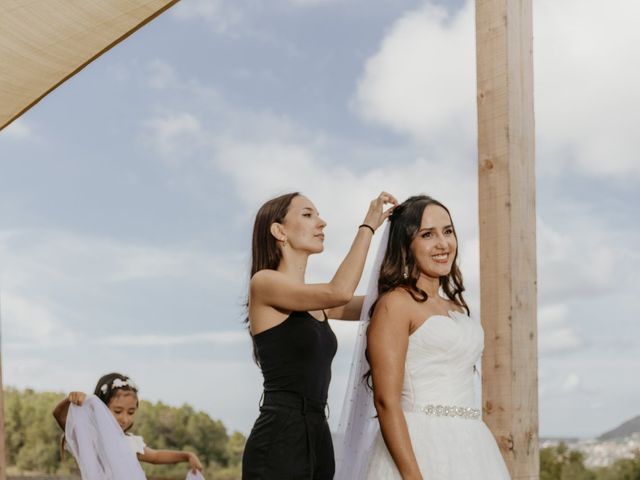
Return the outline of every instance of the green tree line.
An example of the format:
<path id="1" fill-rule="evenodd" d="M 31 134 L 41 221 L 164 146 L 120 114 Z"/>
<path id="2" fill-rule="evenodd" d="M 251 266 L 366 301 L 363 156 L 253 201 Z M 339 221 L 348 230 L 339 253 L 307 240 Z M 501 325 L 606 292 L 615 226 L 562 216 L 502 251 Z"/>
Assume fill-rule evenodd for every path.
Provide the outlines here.
<path id="1" fill-rule="evenodd" d="M 191 406 L 172 407 L 161 402 L 155 403 L 141 401 L 131 433 L 143 436 L 145 441 L 151 448 L 189 450 L 196 453 L 205 467 L 205 479 L 210 480 L 235 480 L 240 478 L 240 464 L 245 438 L 239 431 L 229 434 L 221 421 L 212 419 L 204 412 L 195 411 Z M 7 388 L 5 392 L 5 434 L 7 463 L 11 471 L 18 473 L 41 473 L 63 475 L 77 473 L 77 467 L 68 452 L 61 458 L 61 431 L 51 413 L 56 404 L 64 398 L 64 394 L 51 392 L 36 392 L 30 389 L 22 390 Z M 148 477 L 160 480 L 184 479 L 189 464 L 183 463 L 175 465 L 143 465 Z"/>

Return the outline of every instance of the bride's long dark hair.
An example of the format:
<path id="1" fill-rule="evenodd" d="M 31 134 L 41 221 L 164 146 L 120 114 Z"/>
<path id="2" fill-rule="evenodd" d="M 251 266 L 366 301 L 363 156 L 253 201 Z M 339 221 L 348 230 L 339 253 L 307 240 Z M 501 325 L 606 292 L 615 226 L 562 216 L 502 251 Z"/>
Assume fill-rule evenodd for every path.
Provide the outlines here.
<path id="1" fill-rule="evenodd" d="M 445 205 L 429 196 L 423 195 L 417 195 L 409 198 L 395 208 L 390 218 L 390 225 L 389 238 L 386 251 L 379 274 L 378 287 L 378 298 L 396 288 L 401 288 L 407 291 L 417 302 L 425 302 L 428 298 L 427 292 L 418 287 L 420 271 L 412 252 L 410 246 L 420 228 L 425 208 L 430 205 L 436 205 L 444 209 L 449 216 L 457 243 L 457 235 L 450 212 Z M 449 275 L 439 277 L 440 287 L 445 295 L 457 305 L 470 313 L 468 306 L 463 297 L 464 287 L 462 275 L 457 263 L 458 250 L 457 248 Z M 372 315 L 378 300 L 372 306 L 369 314 Z"/>
<path id="2" fill-rule="evenodd" d="M 422 302 L 428 301 L 428 294 L 418 286 L 420 271 L 410 247 L 412 242 L 420 228 L 425 208 L 430 205 L 437 205 L 445 210 L 451 220 L 452 229 L 457 243 L 457 234 L 448 208 L 440 202 L 429 196 L 423 195 L 417 195 L 409 198 L 399 205 L 395 207 L 389 219 L 390 223 L 389 237 L 385 254 L 380 269 L 378 283 L 378 297 L 369 310 L 369 317 L 373 315 L 379 299 L 385 294 L 398 288 L 406 290 L 416 302 Z M 469 314 L 470 310 L 463 296 L 465 289 L 461 272 L 458 266 L 457 261 L 459 248 L 457 248 L 449 275 L 439 277 L 440 288 L 446 297 L 465 310 Z M 371 369 L 364 376 L 367 383 L 371 388 Z M 365 354 L 368 361 L 368 355 L 365 349 Z"/>

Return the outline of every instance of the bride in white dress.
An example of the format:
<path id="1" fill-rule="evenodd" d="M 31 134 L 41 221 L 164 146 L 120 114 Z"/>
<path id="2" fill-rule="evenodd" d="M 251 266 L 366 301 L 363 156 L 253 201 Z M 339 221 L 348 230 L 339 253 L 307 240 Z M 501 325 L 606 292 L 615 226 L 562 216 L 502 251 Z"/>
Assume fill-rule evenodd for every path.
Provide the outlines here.
<path id="1" fill-rule="evenodd" d="M 377 288 L 371 285 L 363 313 L 350 382 L 337 436 L 337 480 L 365 479 L 370 480 L 506 480 L 510 477 L 492 434 L 481 419 L 481 412 L 475 404 L 474 375 L 483 347 L 483 332 L 479 321 L 468 315 L 469 308 L 463 298 L 462 276 L 457 266 L 457 240 L 450 214 L 444 205 L 426 196 L 412 197 L 395 208 L 379 255 L 380 267 L 375 267 L 373 278 Z M 371 371 L 366 377 L 373 382 L 373 394 L 360 380 L 369 367 L 364 357 L 365 345 Z M 365 311 L 366 303 L 373 304 L 370 324 Z"/>

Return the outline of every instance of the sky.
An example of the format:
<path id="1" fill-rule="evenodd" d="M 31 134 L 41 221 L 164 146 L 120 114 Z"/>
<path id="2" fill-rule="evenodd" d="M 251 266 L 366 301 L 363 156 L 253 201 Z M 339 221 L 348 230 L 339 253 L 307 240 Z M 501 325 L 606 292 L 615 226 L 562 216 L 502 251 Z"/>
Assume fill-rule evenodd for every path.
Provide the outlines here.
<path id="1" fill-rule="evenodd" d="M 325 252 L 309 259 L 308 282 L 329 281 L 346 252 L 371 199 L 384 189 L 402 200 L 417 192 L 431 194 L 449 206 L 460 238 L 460 262 L 472 311 L 479 308 L 479 264 L 476 137 L 474 9 L 471 1 L 363 0 L 184 0 L 68 80 L 0 134 L 0 282 L 4 385 L 53 391 L 92 390 L 101 374 L 118 370 L 135 378 L 144 399 L 178 405 L 186 402 L 224 422 L 229 431 L 248 433 L 257 415 L 261 386 L 260 372 L 252 362 L 250 340 L 243 324 L 253 218 L 261 203 L 282 192 L 301 191 L 311 199 L 327 222 Z M 540 436 L 593 437 L 640 413 L 640 385 L 636 382 L 640 347 L 640 223 L 636 206 L 640 200 L 640 86 L 639 2 L 610 0 L 607 10 L 594 0 L 537 0 L 534 8 Z M 348 376 L 356 325 L 332 320 L 339 342 L 330 392 L 331 425 L 336 425 Z"/>

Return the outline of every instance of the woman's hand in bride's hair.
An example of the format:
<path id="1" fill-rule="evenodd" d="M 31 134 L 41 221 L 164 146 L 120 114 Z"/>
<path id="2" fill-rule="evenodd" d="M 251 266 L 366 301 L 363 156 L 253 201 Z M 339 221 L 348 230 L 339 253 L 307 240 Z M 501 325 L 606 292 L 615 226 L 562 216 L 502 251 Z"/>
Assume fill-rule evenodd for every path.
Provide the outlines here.
<path id="1" fill-rule="evenodd" d="M 385 219 L 389 217 L 393 209 L 398 203 L 395 197 L 389 193 L 382 191 L 378 197 L 371 201 L 369 208 L 364 221 L 364 224 L 368 225 L 375 230 L 382 225 Z M 385 210 L 384 208 L 388 204 L 393 205 Z"/>

